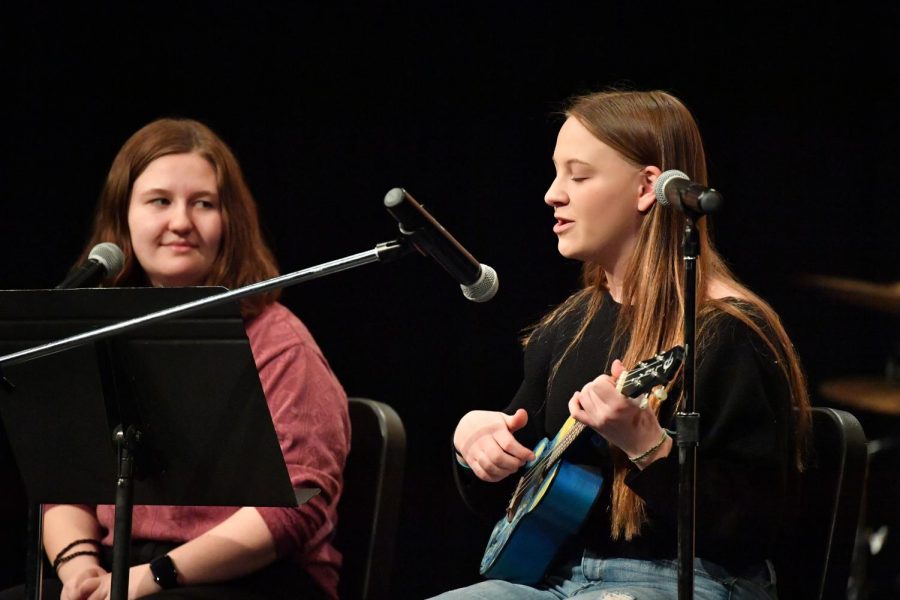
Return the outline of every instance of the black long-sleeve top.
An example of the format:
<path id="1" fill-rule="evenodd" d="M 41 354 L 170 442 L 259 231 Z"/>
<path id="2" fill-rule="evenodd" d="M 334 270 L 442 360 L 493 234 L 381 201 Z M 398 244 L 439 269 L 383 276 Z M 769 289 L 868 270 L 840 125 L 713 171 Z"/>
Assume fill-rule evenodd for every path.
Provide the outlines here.
<path id="1" fill-rule="evenodd" d="M 772 558 L 794 472 L 790 390 L 776 359 L 761 338 L 742 321 L 723 313 L 711 314 L 697 358 L 695 411 L 701 415 L 697 464 L 696 555 L 726 566 L 744 566 Z M 578 330 L 585 308 L 584 304 L 563 318 L 537 331 L 525 351 L 523 383 L 504 412 L 511 414 L 523 407 L 529 414 L 528 426 L 515 434 L 518 441 L 531 448 L 543 437 L 552 439 L 569 415 L 567 404 L 574 392 L 605 371 L 618 355 L 611 347 L 619 307 L 608 294 L 578 344 L 564 356 L 549 388 L 547 383 L 553 368 Z M 600 468 L 606 483 L 585 524 L 565 552 L 579 552 L 588 547 L 600 556 L 646 559 L 676 559 L 677 553 L 678 447 L 665 458 L 652 462 L 642 471 L 632 466 L 624 482 L 644 500 L 649 518 L 638 536 L 629 541 L 610 539 L 610 492 L 613 466 L 605 443 L 586 443 L 571 447 L 564 459 Z M 501 484 L 489 484 L 476 479 L 470 472 L 459 470 L 460 489 L 470 507 L 499 519 L 518 477 L 510 477 Z M 668 401 L 660 409 L 660 423 L 669 430 L 676 430 L 674 401 Z M 679 397 L 677 387 L 668 397 Z"/>

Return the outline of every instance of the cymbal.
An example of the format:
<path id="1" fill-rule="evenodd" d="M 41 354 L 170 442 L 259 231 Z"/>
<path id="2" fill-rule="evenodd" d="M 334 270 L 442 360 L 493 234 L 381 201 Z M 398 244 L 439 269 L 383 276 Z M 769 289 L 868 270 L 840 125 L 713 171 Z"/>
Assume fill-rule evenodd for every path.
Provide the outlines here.
<path id="1" fill-rule="evenodd" d="M 875 283 L 862 280 L 829 276 L 808 276 L 803 280 L 808 284 L 823 290 L 831 296 L 844 301 L 893 314 L 900 315 L 900 281 L 893 283 Z"/>
<path id="2" fill-rule="evenodd" d="M 900 415 L 900 383 L 887 381 L 883 378 L 871 377 L 847 377 L 823 382 L 819 388 L 821 395 L 825 398 L 836 403 L 871 412 L 894 415 Z"/>

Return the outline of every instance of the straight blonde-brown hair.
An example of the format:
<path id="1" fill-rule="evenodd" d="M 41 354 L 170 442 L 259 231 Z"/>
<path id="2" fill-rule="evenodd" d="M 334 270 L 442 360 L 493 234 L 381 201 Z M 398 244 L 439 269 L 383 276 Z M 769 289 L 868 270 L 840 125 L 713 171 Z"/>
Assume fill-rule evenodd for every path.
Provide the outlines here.
<path id="1" fill-rule="evenodd" d="M 628 367 L 659 352 L 683 343 L 684 287 L 682 236 L 686 224 L 682 212 L 654 205 L 643 220 L 624 281 L 615 339 L 627 340 L 622 361 Z M 653 164 L 663 171 L 674 169 L 682 171 L 694 182 L 707 183 L 706 159 L 699 130 L 691 113 L 676 97 L 661 91 L 644 92 L 612 90 L 576 97 L 570 103 L 564 114 L 576 119 L 597 138 L 639 168 Z M 737 281 L 711 243 L 704 218 L 699 225 L 700 256 L 697 265 L 697 345 L 699 353 L 708 341 L 709 315 L 728 314 L 744 323 L 761 338 L 775 357 L 790 388 L 794 417 L 794 462 L 797 469 L 802 470 L 806 437 L 810 427 L 809 398 L 799 359 L 775 311 L 762 299 Z M 613 447 L 614 471 L 612 489 L 611 528 L 613 538 L 630 540 L 639 533 L 647 519 L 644 503 L 624 482 L 628 469 L 627 456 Z M 538 327 L 555 322 L 586 303 L 587 307 L 576 335 L 551 372 L 551 380 L 563 358 L 582 338 L 590 322 L 602 305 L 608 286 L 605 272 L 598 263 L 585 262 L 582 272 L 582 289 L 542 319 Z M 737 292 L 740 302 L 710 298 L 707 284 L 712 281 L 722 282 Z"/>

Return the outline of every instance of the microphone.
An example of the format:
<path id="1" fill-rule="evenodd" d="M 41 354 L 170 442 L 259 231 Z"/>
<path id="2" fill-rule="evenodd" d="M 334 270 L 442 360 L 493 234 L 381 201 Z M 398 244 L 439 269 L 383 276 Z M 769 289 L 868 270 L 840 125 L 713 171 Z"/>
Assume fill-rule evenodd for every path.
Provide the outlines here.
<path id="1" fill-rule="evenodd" d="M 105 242 L 96 245 L 92 248 L 86 261 L 68 274 L 64 280 L 54 289 L 63 289 L 96 287 L 103 280 L 110 279 L 118 274 L 123 268 L 125 259 L 123 251 L 115 244 L 110 242 Z"/>
<path id="2" fill-rule="evenodd" d="M 494 268 L 481 264 L 405 190 L 401 188 L 393 188 L 385 195 L 384 204 L 389 213 L 398 221 L 401 233 L 408 238 L 420 253 L 431 256 L 460 284 L 463 294 L 467 299 L 477 302 L 485 302 L 494 297 L 498 288 L 498 277 Z"/>
<path id="3" fill-rule="evenodd" d="M 683 212 L 698 215 L 710 214 L 720 210 L 724 202 L 720 193 L 714 189 L 691 181 L 686 174 L 678 170 L 667 170 L 658 177 L 654 187 L 654 191 L 658 202 L 664 206 L 673 206 Z"/>

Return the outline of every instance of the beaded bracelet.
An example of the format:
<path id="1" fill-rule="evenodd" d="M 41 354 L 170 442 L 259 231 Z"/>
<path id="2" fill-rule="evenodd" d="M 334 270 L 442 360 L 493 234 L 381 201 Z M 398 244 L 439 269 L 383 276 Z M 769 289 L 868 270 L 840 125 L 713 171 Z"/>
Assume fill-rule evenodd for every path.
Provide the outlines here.
<path id="1" fill-rule="evenodd" d="M 664 428 L 662 431 L 662 435 L 657 443 L 651 447 L 651 448 L 637 456 L 633 457 L 628 457 L 630 461 L 636 464 L 650 456 L 658 450 L 669 436 L 668 432 Z"/>
<path id="2" fill-rule="evenodd" d="M 83 555 L 90 553 L 99 557 L 99 552 L 87 551 L 77 552 L 68 556 L 64 556 L 66 552 L 81 544 L 88 544 L 100 547 L 101 544 L 99 540 L 87 538 L 88 539 L 78 539 L 65 546 L 57 555 L 52 564 L 54 570 L 56 570 L 59 565 L 70 560 L 76 556 Z"/>

